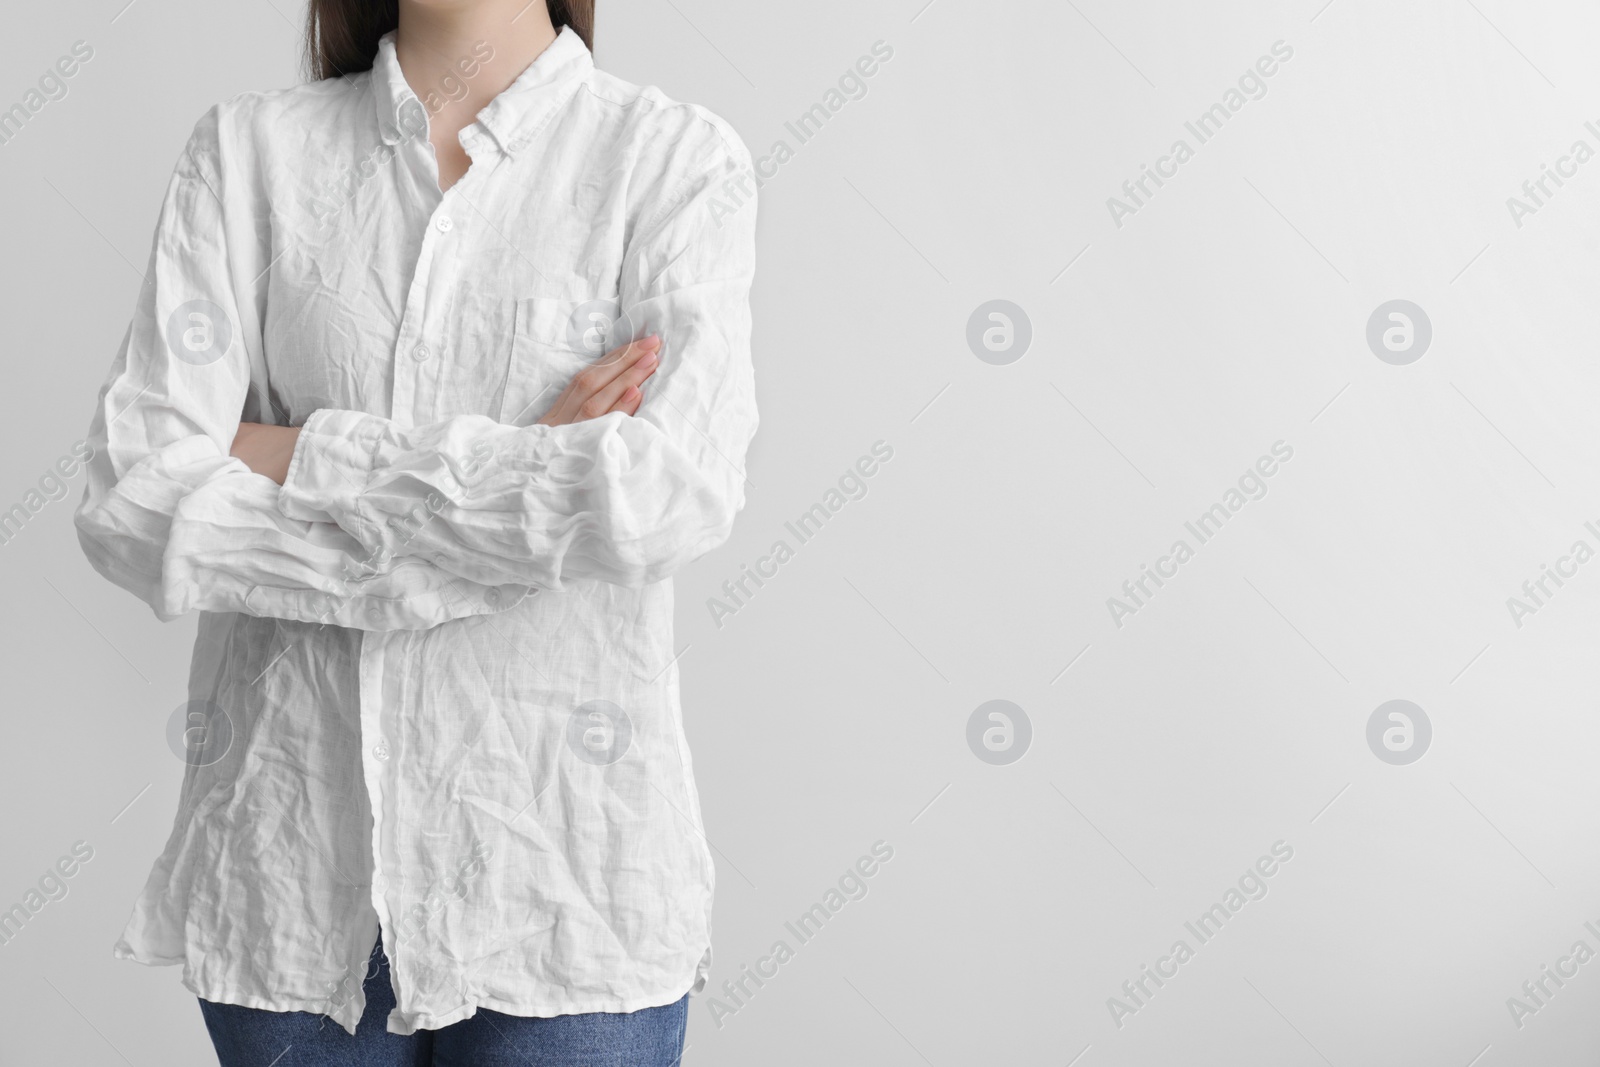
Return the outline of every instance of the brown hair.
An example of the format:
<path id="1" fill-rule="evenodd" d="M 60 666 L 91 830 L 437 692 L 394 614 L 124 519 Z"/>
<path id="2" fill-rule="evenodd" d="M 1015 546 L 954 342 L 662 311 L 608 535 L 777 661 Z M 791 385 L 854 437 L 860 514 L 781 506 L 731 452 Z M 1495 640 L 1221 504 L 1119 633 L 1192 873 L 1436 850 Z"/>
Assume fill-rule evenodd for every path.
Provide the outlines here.
<path id="1" fill-rule="evenodd" d="M 379 38 L 398 26 L 398 0 L 309 0 L 305 45 L 307 71 L 315 81 L 370 70 L 377 55 Z M 592 52 L 595 0 L 545 0 L 552 24 L 557 28 L 569 26 Z"/>

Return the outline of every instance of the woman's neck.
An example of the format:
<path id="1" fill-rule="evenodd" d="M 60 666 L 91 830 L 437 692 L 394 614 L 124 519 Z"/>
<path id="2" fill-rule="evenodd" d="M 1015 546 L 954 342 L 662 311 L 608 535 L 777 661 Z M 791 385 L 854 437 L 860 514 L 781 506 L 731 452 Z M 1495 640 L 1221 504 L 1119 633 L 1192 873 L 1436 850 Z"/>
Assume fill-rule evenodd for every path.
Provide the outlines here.
<path id="1" fill-rule="evenodd" d="M 430 93 L 446 102 L 443 111 L 464 110 L 468 121 L 508 86 L 553 42 L 557 34 L 542 0 L 483 0 L 469 4 L 430 3 L 401 0 L 395 54 L 408 83 L 421 100 Z M 486 43 L 493 48 L 493 59 L 479 65 L 473 77 L 463 78 L 461 64 L 477 61 Z M 456 101 L 461 90 L 464 85 L 466 94 Z"/>
<path id="2" fill-rule="evenodd" d="M 474 3 L 447 3 L 401 0 L 395 44 L 399 66 L 411 90 L 429 107 L 430 138 L 438 157 L 441 188 L 447 189 L 468 168 L 456 135 L 505 89 L 556 39 L 557 33 L 542 0 L 480 0 Z M 484 60 L 485 44 L 492 48 L 492 57 Z"/>

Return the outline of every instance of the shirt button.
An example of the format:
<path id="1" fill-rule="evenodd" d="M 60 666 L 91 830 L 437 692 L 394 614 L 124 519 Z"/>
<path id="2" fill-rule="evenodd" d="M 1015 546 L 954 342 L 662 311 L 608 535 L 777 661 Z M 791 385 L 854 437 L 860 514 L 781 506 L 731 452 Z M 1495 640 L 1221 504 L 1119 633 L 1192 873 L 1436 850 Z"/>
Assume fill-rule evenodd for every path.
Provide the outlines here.
<path id="1" fill-rule="evenodd" d="M 449 232 L 453 227 L 453 220 L 448 216 L 440 216 L 435 223 L 437 229 L 441 232 Z"/>
<path id="2" fill-rule="evenodd" d="M 500 592 L 496 589 L 489 589 L 486 594 L 485 600 L 491 605 L 498 604 L 500 600 Z"/>
<path id="3" fill-rule="evenodd" d="M 372 751 L 373 755 L 376 759 L 382 761 L 387 760 L 390 754 L 390 750 L 385 741 L 379 741 Z"/>
<path id="4" fill-rule="evenodd" d="M 424 361 L 428 359 L 430 355 L 430 350 L 425 344 L 419 344 L 413 350 L 413 356 L 418 361 Z"/>
<path id="5" fill-rule="evenodd" d="M 381 874 L 373 877 L 372 886 L 375 892 L 382 893 L 387 889 L 387 879 Z"/>

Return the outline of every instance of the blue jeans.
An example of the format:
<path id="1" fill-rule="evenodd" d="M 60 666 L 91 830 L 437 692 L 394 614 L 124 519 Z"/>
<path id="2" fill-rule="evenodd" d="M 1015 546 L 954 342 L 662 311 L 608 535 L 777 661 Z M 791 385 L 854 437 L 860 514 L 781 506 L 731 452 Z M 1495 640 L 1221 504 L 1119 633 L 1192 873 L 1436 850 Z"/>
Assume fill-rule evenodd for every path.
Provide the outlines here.
<path id="1" fill-rule="evenodd" d="M 480 1007 L 472 1017 L 437 1030 L 420 1030 L 404 1036 L 386 1032 L 387 1016 L 396 1004 L 380 939 L 363 985 L 367 1004 L 354 1036 L 322 1015 L 298 1011 L 278 1012 L 200 1000 L 200 1007 L 222 1067 L 492 1067 L 677 1067 L 681 1058 L 687 1017 L 688 995 L 672 1004 L 626 1013 L 592 1013 L 543 1018 L 512 1016 Z"/>

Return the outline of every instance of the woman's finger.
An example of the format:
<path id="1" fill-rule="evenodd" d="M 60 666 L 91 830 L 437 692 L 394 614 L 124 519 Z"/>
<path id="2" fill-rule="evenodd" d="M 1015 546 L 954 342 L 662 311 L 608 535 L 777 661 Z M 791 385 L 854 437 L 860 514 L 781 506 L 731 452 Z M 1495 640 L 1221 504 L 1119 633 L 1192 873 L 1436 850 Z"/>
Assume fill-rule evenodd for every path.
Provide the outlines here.
<path id="1" fill-rule="evenodd" d="M 643 396 L 642 391 L 636 386 L 629 386 L 622 394 L 618 401 L 611 410 L 620 412 L 631 417 L 636 414 L 642 402 Z"/>
<path id="2" fill-rule="evenodd" d="M 649 336 L 611 350 L 575 376 L 571 385 L 581 392 L 580 401 L 588 399 L 609 385 L 620 375 L 648 355 L 654 354 L 659 348 L 659 337 Z"/>
<path id="3" fill-rule="evenodd" d="M 585 417 L 597 417 L 613 410 L 627 390 L 639 388 L 658 369 L 659 359 L 655 350 L 646 353 L 599 391 L 583 407 Z"/>

